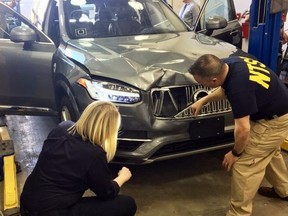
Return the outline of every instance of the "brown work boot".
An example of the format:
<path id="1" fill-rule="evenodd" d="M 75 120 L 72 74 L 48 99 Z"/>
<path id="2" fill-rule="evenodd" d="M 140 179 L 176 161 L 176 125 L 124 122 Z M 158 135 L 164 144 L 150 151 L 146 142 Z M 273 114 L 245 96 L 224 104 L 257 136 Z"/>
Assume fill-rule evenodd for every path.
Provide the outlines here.
<path id="1" fill-rule="evenodd" d="M 281 199 L 287 201 L 288 201 L 288 196 L 284 197 L 283 198 L 279 196 L 276 192 L 273 187 L 260 187 L 258 190 L 258 192 L 260 195 L 272 198 L 276 198 Z"/>

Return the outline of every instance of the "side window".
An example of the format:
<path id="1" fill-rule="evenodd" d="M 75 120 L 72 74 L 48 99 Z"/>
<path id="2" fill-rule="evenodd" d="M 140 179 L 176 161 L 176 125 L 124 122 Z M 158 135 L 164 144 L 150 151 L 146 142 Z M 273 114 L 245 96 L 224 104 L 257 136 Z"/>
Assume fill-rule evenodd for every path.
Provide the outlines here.
<path id="1" fill-rule="evenodd" d="M 234 20 L 233 10 L 234 10 L 231 5 L 229 0 L 209 0 L 205 7 L 205 8 L 200 18 L 200 25 L 201 29 L 206 29 L 206 22 L 210 16 L 220 16 L 225 18 L 228 22 L 232 20 Z"/>
<path id="2" fill-rule="evenodd" d="M 15 10 L 12 9 L 7 7 L 0 4 L 0 39 L 10 39 L 10 34 L 12 29 L 18 26 L 27 26 L 35 31 L 36 35 L 36 40 L 39 42 L 50 42 L 48 38 L 40 32 L 39 32 L 35 26 L 34 26 L 24 18 L 20 15 L 13 11 Z"/>
<path id="3" fill-rule="evenodd" d="M 0 13 L 0 38 L 5 39 L 9 39 L 10 37 L 10 33 L 13 28 L 17 26 L 23 25 L 18 17 L 14 12 L 9 10 L 4 7 L 1 6 Z"/>

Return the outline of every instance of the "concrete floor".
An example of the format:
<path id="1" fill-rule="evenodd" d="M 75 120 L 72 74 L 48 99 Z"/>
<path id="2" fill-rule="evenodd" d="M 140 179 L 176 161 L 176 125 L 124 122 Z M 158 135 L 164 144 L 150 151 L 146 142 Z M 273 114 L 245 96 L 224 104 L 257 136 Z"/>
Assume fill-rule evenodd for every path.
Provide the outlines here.
<path id="1" fill-rule="evenodd" d="M 226 149 L 192 156 L 174 160 L 165 161 L 147 165 L 139 166 L 129 166 L 133 175 L 132 179 L 122 188 L 121 193 L 133 196 L 136 200 L 138 207 L 137 216 L 224 216 L 228 208 L 230 189 L 230 175 L 221 166 L 223 155 L 229 150 Z M 27 176 L 33 168 L 37 159 L 38 155 L 41 150 L 42 144 L 48 133 L 57 123 L 56 118 L 46 117 L 18 116 L 7 116 L 7 123 L 10 135 L 14 142 L 16 150 L 16 159 L 22 164 L 22 172 L 17 175 L 18 187 L 19 194 L 21 193 L 23 185 Z M 288 216 L 288 202 L 275 199 L 270 199 L 256 195 L 254 202 L 254 211 L 253 216 Z M 0 210 L 3 210 L 3 184 L 1 181 L 0 186 L 1 191 L 0 204 Z M 112 172 L 116 174 L 121 165 L 111 165 Z M 288 165 L 288 154 L 284 151 L 283 153 Z M 86 195 L 92 194 L 88 191 Z M 265 181 L 262 184 L 267 185 Z"/>

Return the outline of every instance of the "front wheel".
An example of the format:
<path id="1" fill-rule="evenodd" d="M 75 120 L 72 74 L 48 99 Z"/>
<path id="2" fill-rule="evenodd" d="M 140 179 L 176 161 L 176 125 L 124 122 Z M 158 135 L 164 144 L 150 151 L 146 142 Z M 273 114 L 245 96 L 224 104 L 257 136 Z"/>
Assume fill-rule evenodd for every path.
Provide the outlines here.
<path id="1" fill-rule="evenodd" d="M 69 97 L 64 96 L 61 100 L 60 106 L 59 109 L 60 111 L 59 115 L 60 121 L 65 121 L 70 120 L 75 122 L 76 120 L 75 110 L 73 108 L 72 104 L 68 98 Z"/>

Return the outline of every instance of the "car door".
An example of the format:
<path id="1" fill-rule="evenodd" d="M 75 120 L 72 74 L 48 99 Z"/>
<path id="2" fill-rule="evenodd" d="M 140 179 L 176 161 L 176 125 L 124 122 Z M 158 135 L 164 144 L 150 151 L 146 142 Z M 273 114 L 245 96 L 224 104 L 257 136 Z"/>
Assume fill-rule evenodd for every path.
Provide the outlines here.
<path id="1" fill-rule="evenodd" d="M 214 16 L 219 16 L 223 17 L 227 20 L 228 24 L 225 28 L 221 29 L 214 30 L 211 36 L 213 36 L 217 38 L 232 44 L 240 48 L 242 47 L 242 29 L 240 24 L 236 16 L 235 8 L 233 0 L 206 0 L 204 3 L 199 16 L 198 18 L 198 22 L 197 26 L 199 32 L 205 33 L 206 31 L 206 23 L 209 17 Z"/>
<path id="2" fill-rule="evenodd" d="M 12 114 L 56 114 L 56 107 L 51 60 L 56 48 L 53 42 L 43 33 L 34 26 L 24 17 L 16 13 L 10 8 L 1 3 L 0 4 L 0 87 L 0 114 Z M 10 40 L 10 34 L 13 28 L 18 26 L 26 26 L 33 30 L 36 34 L 36 41 L 29 44 L 23 42 L 15 43 Z"/>

